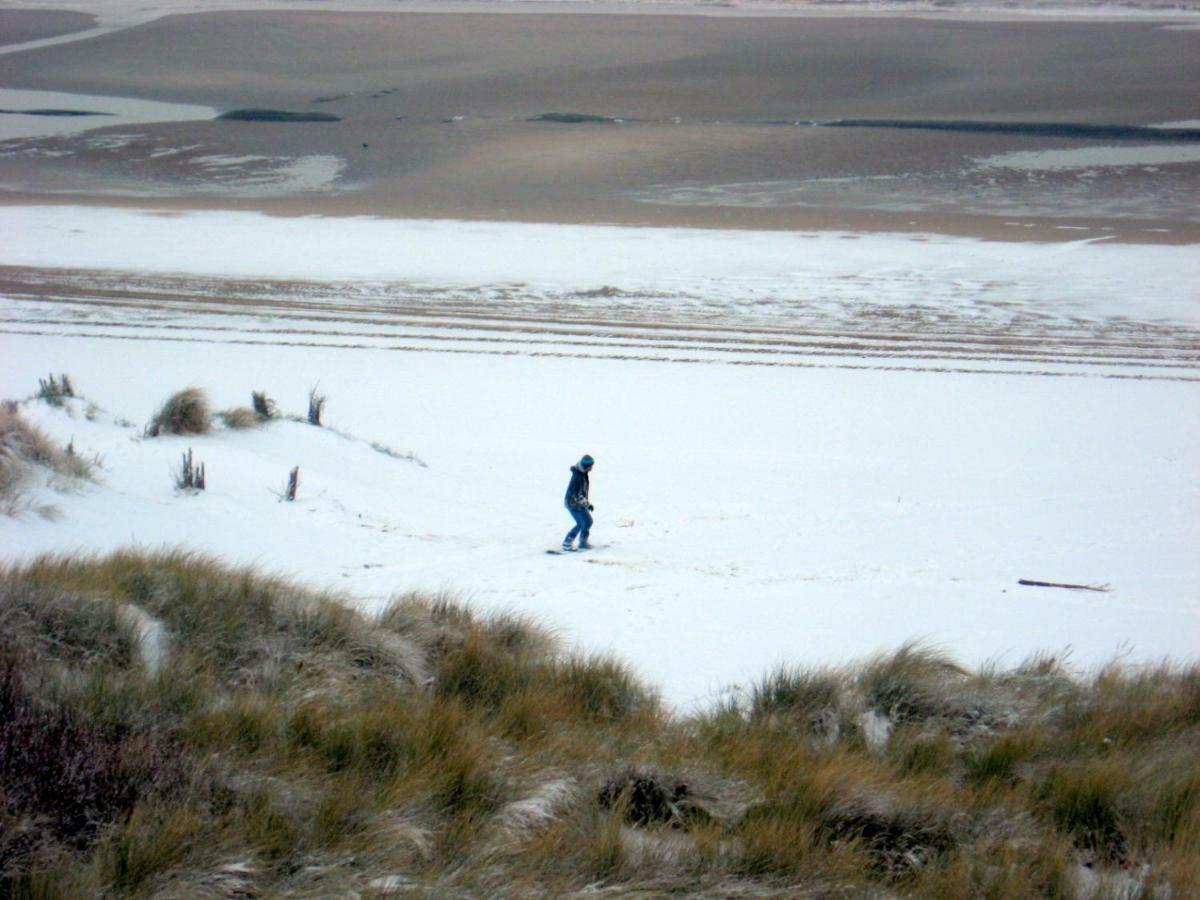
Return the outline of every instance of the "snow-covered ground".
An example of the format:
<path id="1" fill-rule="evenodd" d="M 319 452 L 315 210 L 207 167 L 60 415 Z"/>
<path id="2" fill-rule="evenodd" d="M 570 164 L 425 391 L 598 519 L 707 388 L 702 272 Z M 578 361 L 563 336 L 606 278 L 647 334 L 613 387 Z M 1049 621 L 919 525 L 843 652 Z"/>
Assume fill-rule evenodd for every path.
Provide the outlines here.
<path id="1" fill-rule="evenodd" d="M 1195 658 L 1200 628 L 1200 340 L 1200 257 L 1194 247 L 1137 247 L 1086 240 L 1059 244 L 993 243 L 944 238 L 328 219 L 276 219 L 241 213 L 171 214 L 77 208 L 0 209 L 0 397 L 28 397 L 47 373 L 67 372 L 87 399 L 70 414 L 32 402 L 26 412 L 55 437 L 103 460 L 100 483 L 70 494 L 45 493 L 62 518 L 0 519 L 0 555 L 12 561 L 43 552 L 182 545 L 343 590 L 373 606 L 406 589 L 452 590 L 482 608 L 527 612 L 585 648 L 615 650 L 685 709 L 780 663 L 837 663 L 923 637 L 967 663 L 1016 662 L 1032 651 L 1069 652 L 1076 663 Z M 258 430 L 143 439 L 141 429 L 168 394 L 191 384 L 206 388 L 218 409 L 248 404 L 251 390 L 266 390 L 287 413 L 304 413 L 310 386 L 328 396 L 325 430 L 285 419 Z M 548 557 L 571 522 L 560 505 L 571 462 L 592 452 L 597 552 Z M 173 490 L 173 471 L 189 446 L 208 468 L 209 490 L 192 496 Z M 1017 579 L 1111 585 L 1109 593 L 1018 587 Z M 279 501 L 289 469 L 302 470 L 298 502 Z"/>

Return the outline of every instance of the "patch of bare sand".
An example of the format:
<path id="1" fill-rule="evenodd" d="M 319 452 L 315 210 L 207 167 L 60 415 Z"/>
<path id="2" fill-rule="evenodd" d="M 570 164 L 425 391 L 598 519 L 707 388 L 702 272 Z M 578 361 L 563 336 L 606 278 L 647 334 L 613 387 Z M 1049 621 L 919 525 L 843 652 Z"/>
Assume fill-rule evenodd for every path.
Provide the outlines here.
<path id="1" fill-rule="evenodd" d="M 1094 21 L 1141 21 L 1187 22 L 1200 8 L 1196 0 L 1178 0 L 1168 6 L 1154 0 L 940 0 L 752 0 L 713 3 L 705 0 L 406 0 L 402 11 L 459 15 L 484 13 L 510 15 L 546 14 L 625 15 L 675 15 L 723 18 L 768 17 L 882 17 L 935 18 L 943 20 L 1010 21 L 1033 17 L 1040 21 L 1070 21 L 1085 18 Z M 165 16 L 207 11 L 295 11 L 295 0 L 222 0 L 218 3 L 189 0 L 20 0 L 30 12 L 78 11 L 96 16 L 104 27 L 127 27 Z M 397 12 L 395 0 L 338 0 L 338 12 Z"/>
<path id="2" fill-rule="evenodd" d="M 0 46 L 17 44 L 85 31 L 93 27 L 96 22 L 95 16 L 89 12 L 60 9 L 52 10 L 28 9 L 0 9 Z"/>

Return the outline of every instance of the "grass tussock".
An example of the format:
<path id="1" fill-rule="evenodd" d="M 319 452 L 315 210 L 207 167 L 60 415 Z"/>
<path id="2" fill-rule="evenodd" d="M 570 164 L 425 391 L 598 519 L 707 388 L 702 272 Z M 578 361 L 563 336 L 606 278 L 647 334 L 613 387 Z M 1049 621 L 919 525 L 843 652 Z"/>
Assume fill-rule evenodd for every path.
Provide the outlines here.
<path id="1" fill-rule="evenodd" d="M 278 418 L 280 414 L 276 402 L 264 392 L 251 391 L 251 407 L 238 407 L 218 412 L 216 416 L 225 428 L 232 430 L 246 430 L 258 427 Z"/>
<path id="2" fill-rule="evenodd" d="M 278 418 L 279 412 L 276 402 L 264 392 L 257 391 L 253 391 L 251 395 L 252 406 L 252 410 L 259 420 L 263 422 Z"/>
<path id="3" fill-rule="evenodd" d="M 57 490 L 68 490 L 80 482 L 94 478 L 98 462 L 77 454 L 73 446 L 61 447 L 41 429 L 29 422 L 22 413 L 20 404 L 6 400 L 0 406 L 0 515 L 15 516 L 30 510 L 37 510 L 46 516 L 51 507 L 38 508 L 33 497 L 39 476 Z"/>
<path id="4" fill-rule="evenodd" d="M 195 555 L 120 553 L 99 559 L 45 558 L 0 572 L 0 894 L 47 896 L 133 895 L 320 896 L 414 891 L 421 896 L 555 897 L 580 893 L 762 897 L 831 896 L 989 897 L 1192 896 L 1200 889 L 1200 675 L 1195 668 L 1108 669 L 1086 679 L 1043 659 L 1009 672 L 971 673 L 918 644 L 845 669 L 776 669 L 739 698 L 698 716 L 673 717 L 627 666 L 609 657 L 564 654 L 553 636 L 519 616 L 483 616 L 450 597 L 401 596 L 373 617 L 359 613 L 336 598 Z"/>
<path id="5" fill-rule="evenodd" d="M 177 490 L 191 492 L 205 490 L 207 486 L 206 475 L 206 467 L 204 463 L 195 459 L 191 447 L 187 452 L 181 455 L 180 466 L 175 475 L 175 485 Z"/>
<path id="6" fill-rule="evenodd" d="M 204 434 L 211 430 L 213 416 L 209 399 L 203 389 L 196 387 L 190 387 L 177 392 L 167 399 L 152 419 L 146 430 L 147 435 L 153 437 L 165 434 L 183 435 Z"/>
<path id="7" fill-rule="evenodd" d="M 315 385 L 309 390 L 307 419 L 308 423 L 318 427 L 322 427 L 322 418 L 327 400 L 327 397 L 323 394 L 319 393 L 318 386 Z"/>
<path id="8" fill-rule="evenodd" d="M 246 430 L 258 427 L 264 420 L 250 407 L 238 407 L 232 409 L 220 411 L 217 415 L 224 427 L 231 430 Z"/>
<path id="9" fill-rule="evenodd" d="M 39 379 L 39 389 L 36 397 L 54 407 L 62 407 L 65 399 L 74 398 L 76 394 L 71 378 L 65 373 L 57 377 L 53 373 L 44 379 Z"/>

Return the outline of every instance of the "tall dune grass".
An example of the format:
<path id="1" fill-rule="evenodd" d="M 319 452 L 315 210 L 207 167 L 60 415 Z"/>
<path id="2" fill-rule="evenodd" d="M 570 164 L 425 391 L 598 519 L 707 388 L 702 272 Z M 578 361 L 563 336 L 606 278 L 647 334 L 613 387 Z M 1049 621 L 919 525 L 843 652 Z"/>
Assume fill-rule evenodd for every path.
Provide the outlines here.
<path id="1" fill-rule="evenodd" d="M 50 485 L 64 490 L 78 482 L 94 478 L 97 463 L 75 453 L 72 446 L 62 448 L 41 429 L 27 420 L 17 402 L 5 401 L 0 404 L 0 515 L 17 516 L 26 511 L 35 510 L 49 517 L 53 515 L 51 506 L 38 508 L 34 498 L 38 473 L 48 477 Z"/>
<path id="2" fill-rule="evenodd" d="M 1200 893 L 1200 672 L 1195 667 L 1109 668 L 1087 676 L 1040 658 L 1012 671 L 969 672 L 941 653 L 914 643 L 854 667 L 774 670 L 739 698 L 696 716 L 673 716 L 627 666 L 611 657 L 567 654 L 545 630 L 517 616 L 483 616 L 449 597 L 399 596 L 376 616 L 364 616 L 336 597 L 192 554 L 124 552 L 101 558 L 47 557 L 0 572 L 0 896 L 382 896 L 407 892 L 417 896 L 990 897 L 1192 896 Z"/>

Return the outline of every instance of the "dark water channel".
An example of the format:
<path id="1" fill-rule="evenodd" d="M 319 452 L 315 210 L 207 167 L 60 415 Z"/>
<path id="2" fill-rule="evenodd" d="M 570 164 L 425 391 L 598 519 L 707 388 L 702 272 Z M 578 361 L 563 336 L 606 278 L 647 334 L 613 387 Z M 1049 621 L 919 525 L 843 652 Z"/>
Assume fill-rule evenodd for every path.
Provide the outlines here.
<path id="1" fill-rule="evenodd" d="M 1138 125 L 1061 122 L 894 119 L 844 119 L 821 121 L 808 119 L 728 120 L 672 118 L 658 123 L 720 125 L 725 124 L 788 127 L 861 128 L 934 131 L 1093 140 L 1153 142 L 1200 142 L 1200 127 L 1154 127 Z M 653 120 L 572 112 L 552 112 L 529 117 L 527 121 L 560 124 L 640 124 Z"/>
<path id="2" fill-rule="evenodd" d="M 1165 142 L 1200 141 L 1200 128 L 1160 128 L 1143 126 L 1053 122 L 998 122 L 963 120 L 846 119 L 816 123 L 823 127 L 852 128 L 879 128 L 925 130 L 971 133 L 984 133 L 1042 137 Z"/>

